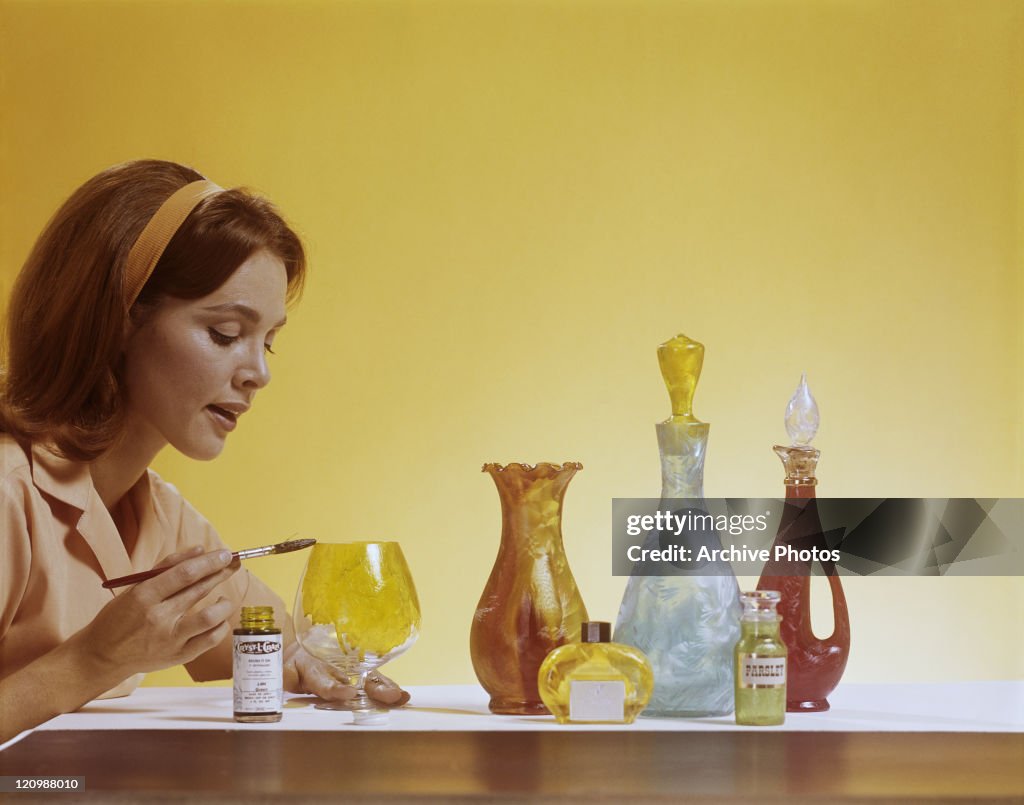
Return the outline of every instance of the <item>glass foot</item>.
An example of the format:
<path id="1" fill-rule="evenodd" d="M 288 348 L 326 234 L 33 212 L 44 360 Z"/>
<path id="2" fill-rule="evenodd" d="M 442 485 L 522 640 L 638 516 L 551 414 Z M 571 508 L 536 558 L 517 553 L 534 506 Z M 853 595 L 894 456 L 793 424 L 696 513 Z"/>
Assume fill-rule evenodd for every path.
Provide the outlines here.
<path id="1" fill-rule="evenodd" d="M 314 705 L 314 709 L 336 711 L 353 711 L 362 709 L 352 701 L 343 702 L 321 701 Z"/>
<path id="2" fill-rule="evenodd" d="M 387 712 L 387 708 L 380 705 L 366 694 L 363 684 L 365 680 L 361 679 L 356 689 L 356 695 L 350 700 L 338 702 L 323 700 L 314 705 L 314 709 L 351 712 L 358 713 L 370 713 Z"/>

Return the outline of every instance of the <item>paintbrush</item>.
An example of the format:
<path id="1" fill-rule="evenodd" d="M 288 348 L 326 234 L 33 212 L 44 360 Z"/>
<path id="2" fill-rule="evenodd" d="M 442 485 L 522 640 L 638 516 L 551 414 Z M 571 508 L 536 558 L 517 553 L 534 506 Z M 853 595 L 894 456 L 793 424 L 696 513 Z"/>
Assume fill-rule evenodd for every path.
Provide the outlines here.
<path id="1" fill-rule="evenodd" d="M 281 554 L 303 549 L 312 546 L 317 540 L 307 538 L 290 540 L 273 545 L 236 551 L 232 553 L 233 559 L 241 560 L 270 555 Z M 160 567 L 146 571 L 113 579 L 103 582 L 102 587 L 110 589 L 138 583 L 156 576 L 173 567 L 174 566 Z"/>

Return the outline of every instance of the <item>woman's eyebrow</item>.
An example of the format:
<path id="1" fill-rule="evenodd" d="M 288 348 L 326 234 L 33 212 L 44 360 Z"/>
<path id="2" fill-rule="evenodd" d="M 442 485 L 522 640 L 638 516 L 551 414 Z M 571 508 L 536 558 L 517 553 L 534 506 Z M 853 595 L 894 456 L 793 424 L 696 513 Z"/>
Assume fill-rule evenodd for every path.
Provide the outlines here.
<path id="1" fill-rule="evenodd" d="M 234 312 L 238 313 L 255 324 L 259 323 L 261 319 L 260 314 L 254 309 L 242 303 L 235 302 L 209 306 L 202 309 L 213 312 Z M 287 323 L 287 315 L 273 327 L 276 329 L 282 327 Z"/>

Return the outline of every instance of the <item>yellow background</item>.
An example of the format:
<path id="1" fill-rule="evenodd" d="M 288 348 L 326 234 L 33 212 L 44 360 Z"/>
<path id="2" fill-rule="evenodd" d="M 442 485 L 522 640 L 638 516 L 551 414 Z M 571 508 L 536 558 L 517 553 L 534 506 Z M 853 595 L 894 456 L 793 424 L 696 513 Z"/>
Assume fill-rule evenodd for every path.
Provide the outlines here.
<path id="1" fill-rule="evenodd" d="M 424 615 L 421 641 L 387 670 L 406 684 L 470 682 L 469 623 L 499 545 L 500 505 L 482 462 L 581 460 L 585 467 L 568 489 L 564 522 L 565 548 L 593 619 L 614 620 L 625 580 L 609 576 L 611 498 L 657 496 L 661 482 L 653 424 L 670 411 L 654 355 L 657 344 L 682 331 L 708 347 L 694 412 L 712 425 L 706 470 L 708 496 L 781 495 L 783 474 L 770 446 L 785 439 L 782 411 L 804 370 L 821 409 L 819 492 L 836 496 L 1024 496 L 1024 212 L 1024 6 L 1016 2 L 710 2 L 5 2 L 0 5 L 0 262 L 4 293 L 48 216 L 78 184 L 110 164 L 144 156 L 189 162 L 222 185 L 248 184 L 276 201 L 305 238 L 313 266 L 307 293 L 276 344 L 273 382 L 212 465 L 163 454 L 156 465 L 239 548 L 299 534 L 327 540 L 400 539 L 417 582 Z M 1020 578 L 848 580 L 854 639 L 847 681 L 988 679 L 1022 677 Z M 291 601 L 304 556 L 254 560 L 251 567 Z M 181 684 L 187 677 L 180 669 L 150 675 L 151 684 Z"/>

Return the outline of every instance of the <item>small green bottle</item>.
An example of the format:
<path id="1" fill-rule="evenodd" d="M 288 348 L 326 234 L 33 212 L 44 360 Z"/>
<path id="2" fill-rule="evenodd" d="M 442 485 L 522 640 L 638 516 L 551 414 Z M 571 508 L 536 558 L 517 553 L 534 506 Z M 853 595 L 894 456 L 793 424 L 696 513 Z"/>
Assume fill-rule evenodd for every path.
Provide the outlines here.
<path id="1" fill-rule="evenodd" d="M 735 718 L 738 725 L 761 726 L 780 725 L 784 723 L 786 707 L 786 676 L 787 648 L 780 635 L 781 616 L 775 611 L 781 597 L 778 591 L 765 590 L 743 593 L 741 598 L 744 609 L 741 619 L 741 636 L 735 648 Z"/>

